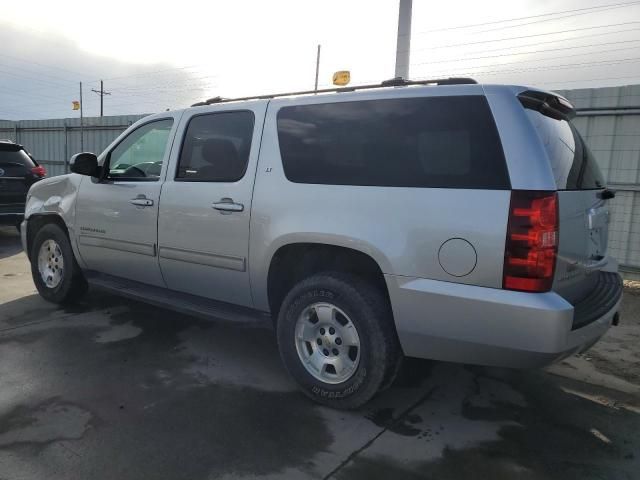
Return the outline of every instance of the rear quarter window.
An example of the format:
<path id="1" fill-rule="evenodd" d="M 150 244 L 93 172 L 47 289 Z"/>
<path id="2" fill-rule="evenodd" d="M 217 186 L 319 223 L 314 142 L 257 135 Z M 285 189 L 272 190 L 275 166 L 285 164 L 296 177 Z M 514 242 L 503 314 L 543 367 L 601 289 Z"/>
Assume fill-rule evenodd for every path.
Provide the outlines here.
<path id="1" fill-rule="evenodd" d="M 0 150 L 0 168 L 3 172 L 2 176 L 11 177 L 23 176 L 27 174 L 35 164 L 24 150 L 10 151 L 6 151 Z"/>
<path id="2" fill-rule="evenodd" d="M 509 189 L 510 185 L 503 152 L 496 127 L 486 99 L 481 96 L 459 96 L 455 97 L 428 97 L 358 101 L 284 107 L 278 112 L 277 122 L 279 143 L 285 174 L 290 181 L 300 183 L 371 186 Z"/>
<path id="3" fill-rule="evenodd" d="M 593 155 L 575 127 L 570 121 L 551 118 L 535 110 L 527 109 L 526 112 L 540 139 L 547 153 L 556 184 L 557 190 L 577 190 L 600 189 L 605 187 L 604 179 Z"/>

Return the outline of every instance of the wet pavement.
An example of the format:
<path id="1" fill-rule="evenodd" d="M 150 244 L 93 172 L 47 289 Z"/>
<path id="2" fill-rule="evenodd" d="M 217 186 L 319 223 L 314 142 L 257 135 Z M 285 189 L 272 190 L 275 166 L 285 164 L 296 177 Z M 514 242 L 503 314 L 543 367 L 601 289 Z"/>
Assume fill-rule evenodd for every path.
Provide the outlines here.
<path id="1" fill-rule="evenodd" d="M 394 386 L 358 412 L 340 412 L 315 405 L 297 391 L 280 364 L 273 331 L 268 325 L 250 325 L 200 320 L 92 290 L 80 305 L 65 309 L 49 304 L 36 295 L 16 233 L 0 228 L 0 479 L 233 479 L 237 478 L 436 479 L 640 479 L 640 397 L 634 393 L 637 377 L 624 379 L 631 387 L 621 391 L 542 371 L 516 371 L 413 360 L 406 361 Z"/>

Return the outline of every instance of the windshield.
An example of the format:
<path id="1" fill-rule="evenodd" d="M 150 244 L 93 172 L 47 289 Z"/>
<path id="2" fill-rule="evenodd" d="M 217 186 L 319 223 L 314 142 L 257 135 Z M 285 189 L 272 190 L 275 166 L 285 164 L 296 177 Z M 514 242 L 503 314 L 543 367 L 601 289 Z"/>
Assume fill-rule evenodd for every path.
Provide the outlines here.
<path id="1" fill-rule="evenodd" d="M 575 127 L 569 121 L 550 118 L 535 110 L 527 109 L 527 114 L 535 128 L 547 152 L 558 190 L 579 190 L 600 189 L 605 187 L 605 182 L 596 161 L 588 147 Z"/>

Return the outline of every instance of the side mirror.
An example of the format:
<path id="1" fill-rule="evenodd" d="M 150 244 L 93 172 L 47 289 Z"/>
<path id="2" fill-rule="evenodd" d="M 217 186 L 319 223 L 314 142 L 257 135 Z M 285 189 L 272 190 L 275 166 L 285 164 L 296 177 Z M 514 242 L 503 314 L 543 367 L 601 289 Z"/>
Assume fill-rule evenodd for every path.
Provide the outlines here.
<path id="1" fill-rule="evenodd" d="M 87 152 L 82 152 L 72 156 L 69 162 L 70 171 L 82 175 L 97 177 L 99 173 L 98 160 L 97 156 L 95 154 Z"/>

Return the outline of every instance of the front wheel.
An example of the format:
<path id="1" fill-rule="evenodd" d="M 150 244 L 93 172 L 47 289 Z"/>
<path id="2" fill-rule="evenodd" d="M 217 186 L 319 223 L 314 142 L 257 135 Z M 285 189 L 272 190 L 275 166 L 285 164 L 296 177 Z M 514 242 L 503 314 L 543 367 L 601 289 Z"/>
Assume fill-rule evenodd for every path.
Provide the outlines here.
<path id="1" fill-rule="evenodd" d="M 394 326 L 390 307 L 384 293 L 357 276 L 328 272 L 305 279 L 295 286 L 286 297 L 280 310 L 277 327 L 278 344 L 281 356 L 287 370 L 305 394 L 317 402 L 336 408 L 356 408 L 367 402 L 386 384 L 393 380 L 401 353 Z"/>
<path id="2" fill-rule="evenodd" d="M 54 303 L 68 303 L 78 300 L 86 292 L 87 284 L 75 259 L 68 236 L 57 224 L 47 224 L 37 232 L 31 248 L 31 266 L 32 276 L 36 287 L 42 297 L 47 300 Z"/>

